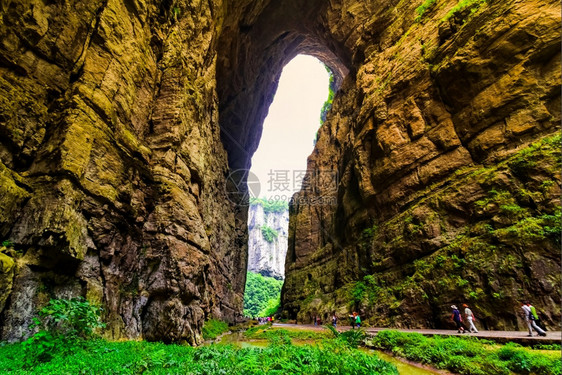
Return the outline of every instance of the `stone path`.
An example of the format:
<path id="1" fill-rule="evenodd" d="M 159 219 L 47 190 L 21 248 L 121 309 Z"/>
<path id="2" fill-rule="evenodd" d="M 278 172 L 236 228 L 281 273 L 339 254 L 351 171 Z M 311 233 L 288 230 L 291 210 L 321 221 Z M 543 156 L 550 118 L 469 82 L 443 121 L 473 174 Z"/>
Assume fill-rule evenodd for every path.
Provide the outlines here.
<path id="1" fill-rule="evenodd" d="M 428 336 L 439 335 L 462 336 L 474 336 L 480 338 L 493 340 L 499 342 L 515 342 L 526 345 L 539 344 L 562 343 L 562 331 L 548 331 L 546 337 L 542 337 L 538 336 L 528 337 L 526 331 L 490 331 L 480 330 L 479 333 L 470 333 L 460 334 L 455 330 L 423 329 L 402 329 L 386 328 L 368 327 L 364 329 L 368 334 L 375 335 L 380 331 L 390 329 L 402 332 L 416 332 Z M 320 330 L 324 329 L 322 326 L 295 324 L 273 323 L 277 327 L 283 327 L 295 329 Z M 350 329 L 350 326 L 339 326 L 337 330 L 342 331 Z"/>

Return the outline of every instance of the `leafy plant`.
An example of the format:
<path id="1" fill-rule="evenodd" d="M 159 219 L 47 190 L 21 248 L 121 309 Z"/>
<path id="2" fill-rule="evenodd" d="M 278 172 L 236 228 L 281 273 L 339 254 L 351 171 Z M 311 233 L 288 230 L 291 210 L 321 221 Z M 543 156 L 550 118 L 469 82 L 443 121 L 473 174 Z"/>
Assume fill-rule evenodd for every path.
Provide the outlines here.
<path id="1" fill-rule="evenodd" d="M 92 338 L 96 330 L 106 326 L 101 320 L 102 308 L 86 300 L 82 297 L 68 299 L 51 299 L 47 305 L 41 309 L 29 328 L 40 328 L 33 336 L 22 344 L 27 354 L 25 360 L 28 365 L 33 365 L 37 363 L 50 361 L 53 357 L 61 351 L 67 353 L 71 352 L 83 345 L 83 340 Z"/>
<path id="2" fill-rule="evenodd" d="M 271 243 L 275 241 L 275 240 L 278 236 L 278 232 L 274 229 L 266 225 L 262 225 L 261 228 L 261 232 L 263 237 L 267 242 Z"/>
<path id="3" fill-rule="evenodd" d="M 362 329 L 352 329 L 342 332 L 337 338 L 347 343 L 350 347 L 355 348 L 364 343 L 364 341 L 367 336 L 366 332 Z"/>
<path id="4" fill-rule="evenodd" d="M 51 299 L 48 304 L 39 311 L 38 317 L 33 319 L 32 327 L 39 327 L 40 331 L 46 331 L 55 336 L 60 335 L 67 337 L 71 337 L 90 338 L 96 329 L 105 327 L 101 320 L 101 312 L 104 310 L 99 306 L 91 303 L 82 297 L 68 299 Z"/>

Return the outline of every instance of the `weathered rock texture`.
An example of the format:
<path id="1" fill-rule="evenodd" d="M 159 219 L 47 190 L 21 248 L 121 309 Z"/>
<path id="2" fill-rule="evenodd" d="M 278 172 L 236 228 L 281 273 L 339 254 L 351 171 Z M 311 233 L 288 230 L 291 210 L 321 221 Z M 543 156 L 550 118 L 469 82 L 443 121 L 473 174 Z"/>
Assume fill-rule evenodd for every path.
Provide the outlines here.
<path id="1" fill-rule="evenodd" d="M 317 56 L 333 69 L 339 89 L 332 113 L 322 129 L 309 167 L 339 171 L 337 205 L 324 207 L 294 206 L 287 268 L 289 273 L 283 298 L 288 314 L 300 317 L 323 297 L 322 312 L 346 301 L 345 286 L 372 273 L 384 278 L 397 299 L 380 305 L 379 317 L 396 324 L 422 325 L 426 320 L 441 321 L 444 306 L 462 296 L 462 290 L 427 289 L 428 300 L 400 292 L 399 283 L 421 270 L 418 260 L 447 253 L 463 231 L 490 222 L 492 232 L 514 226 L 501 211 L 515 199 L 526 216 L 553 215 L 559 205 L 559 173 L 532 159 L 526 168 L 500 169 L 489 181 L 454 183 L 470 172 L 464 168 L 491 168 L 534 140 L 555 131 L 560 118 L 559 3 L 552 1 L 473 1 L 475 5 L 441 21 L 458 1 L 440 0 L 416 23 L 416 2 L 392 0 L 363 1 L 351 0 L 161 0 L 105 0 L 79 1 L 7 0 L 0 3 L 0 240 L 14 243 L 1 250 L 0 299 L 1 340 L 25 338 L 32 313 L 49 298 L 82 295 L 105 305 L 109 336 L 198 343 L 203 320 L 212 317 L 233 321 L 241 314 L 247 257 L 247 209 L 230 201 L 224 187 L 229 170 L 248 167 L 283 65 L 299 52 Z M 554 319 L 559 312 L 559 251 L 550 240 L 507 242 L 493 236 L 483 242 L 497 246 L 475 265 L 449 270 L 448 275 L 468 280 L 478 298 L 472 302 L 497 308 L 490 327 L 512 326 L 516 322 L 511 304 L 519 296 L 529 296 Z M 492 191 L 510 195 L 509 202 L 476 211 L 473 203 L 497 196 Z M 480 267 L 495 256 L 508 267 L 490 273 Z M 360 235 L 368 228 L 367 241 L 360 247 Z M 320 186 L 304 198 L 324 194 Z"/>
<path id="2" fill-rule="evenodd" d="M 0 239 L 9 238 L 14 244 L 12 253 L 2 251 L 1 297 L 1 339 L 13 340 L 25 337 L 32 313 L 49 298 L 81 295 L 105 305 L 109 336 L 197 343 L 204 318 L 214 317 L 232 321 L 241 314 L 246 263 L 246 213 L 228 200 L 223 185 L 228 171 L 227 156 L 220 139 L 216 85 L 217 44 L 225 10 L 221 1 L 53 1 L 2 1 L 0 35 Z"/>
<path id="3" fill-rule="evenodd" d="M 544 314 L 548 323 L 560 327 L 560 137 L 551 137 L 530 146 L 532 142 L 557 132 L 560 121 L 560 4 L 548 1 L 474 1 L 469 8 L 456 10 L 457 1 L 438 1 L 416 21 L 416 9 L 422 2 L 402 2 L 343 3 L 341 8 L 327 10 L 326 21 L 345 36 L 345 44 L 354 54 L 353 74 L 346 77 L 327 120 L 319 132 L 316 147 L 308 162 L 309 174 L 316 169 L 338 171 L 337 204 L 323 206 L 304 204 L 317 196 L 330 195 L 329 186 L 318 185 L 295 196 L 290 215 L 289 242 L 282 302 L 286 315 L 307 322 L 310 315 L 359 310 L 370 323 L 379 326 L 416 327 L 448 327 L 451 304 L 470 303 L 484 328 L 504 329 L 523 328 L 519 315 L 521 299 L 530 299 Z M 355 15 L 355 19 L 342 26 L 340 14 Z"/>
<path id="4" fill-rule="evenodd" d="M 273 277 L 280 280 L 284 278 L 284 269 L 287 250 L 289 214 L 288 210 L 284 210 L 280 212 L 269 212 L 264 209 L 263 205 L 258 203 L 250 205 L 248 213 L 248 270 L 253 272 L 262 274 L 264 276 Z M 277 233 L 268 240 L 262 230 L 264 226 L 272 229 Z"/>

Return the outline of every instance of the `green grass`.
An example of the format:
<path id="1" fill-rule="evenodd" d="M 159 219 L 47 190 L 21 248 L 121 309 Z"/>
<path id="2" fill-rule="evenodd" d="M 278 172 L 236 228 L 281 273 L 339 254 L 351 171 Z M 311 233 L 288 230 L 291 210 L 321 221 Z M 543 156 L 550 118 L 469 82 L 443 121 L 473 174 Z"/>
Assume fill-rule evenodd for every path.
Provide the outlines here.
<path id="1" fill-rule="evenodd" d="M 216 338 L 223 333 L 229 331 L 229 327 L 227 323 L 219 320 L 212 319 L 205 322 L 202 331 L 203 338 L 207 340 L 212 340 Z"/>
<path id="2" fill-rule="evenodd" d="M 436 336 L 429 338 L 417 333 L 406 333 L 394 331 L 381 331 L 372 339 L 372 345 L 378 349 L 390 351 L 395 355 L 414 361 L 434 366 L 441 369 L 446 369 L 455 373 L 471 375 L 493 375 L 526 374 L 561 375 L 561 367 L 560 352 L 552 356 L 521 347 L 517 344 L 511 343 L 502 346 L 494 344 L 486 340 L 479 340 L 475 338 L 445 337 Z"/>
<path id="3" fill-rule="evenodd" d="M 244 336 L 249 339 L 264 339 L 285 338 L 301 340 L 314 340 L 331 338 L 333 336 L 329 331 L 325 330 L 320 331 L 316 330 L 290 329 L 280 328 L 272 328 L 270 324 L 265 326 L 257 326 L 250 329 L 245 332 Z"/>
<path id="4" fill-rule="evenodd" d="M 310 346 L 293 346 L 289 341 L 273 340 L 268 347 L 261 349 L 237 349 L 232 346 L 215 345 L 204 347 L 194 348 L 187 346 L 137 341 L 115 342 L 98 340 L 84 342 L 84 346 L 76 346 L 65 354 L 56 354 L 51 361 L 26 368 L 21 344 L 0 345 L 0 367 L 2 373 L 15 374 L 116 374 L 208 374 L 241 375 L 322 374 L 358 375 L 363 374 L 399 374 L 394 366 L 375 357 L 356 350 L 337 342 L 328 343 L 321 348 Z"/>

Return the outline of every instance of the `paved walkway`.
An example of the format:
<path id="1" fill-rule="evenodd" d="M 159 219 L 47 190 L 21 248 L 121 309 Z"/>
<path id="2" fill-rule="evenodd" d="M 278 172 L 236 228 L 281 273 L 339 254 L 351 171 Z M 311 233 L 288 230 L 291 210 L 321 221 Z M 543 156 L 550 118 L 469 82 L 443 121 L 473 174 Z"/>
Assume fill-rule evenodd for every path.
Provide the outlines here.
<path id="1" fill-rule="evenodd" d="M 485 339 L 488 339 L 500 342 L 506 342 L 510 341 L 528 345 L 535 344 L 539 344 L 558 343 L 562 342 L 562 331 L 548 331 L 546 337 L 542 337 L 538 336 L 528 337 L 526 331 L 489 331 L 481 330 L 477 333 L 470 333 L 460 334 L 455 330 L 429 329 L 404 329 L 386 328 L 368 327 L 364 330 L 371 335 L 376 335 L 379 331 L 391 329 L 402 332 L 414 332 L 429 336 L 438 335 L 463 336 L 473 336 Z M 295 324 L 273 323 L 277 327 L 284 327 L 296 329 L 317 330 L 324 330 L 322 326 Z M 338 326 L 338 331 L 344 331 L 350 329 L 350 326 Z"/>

